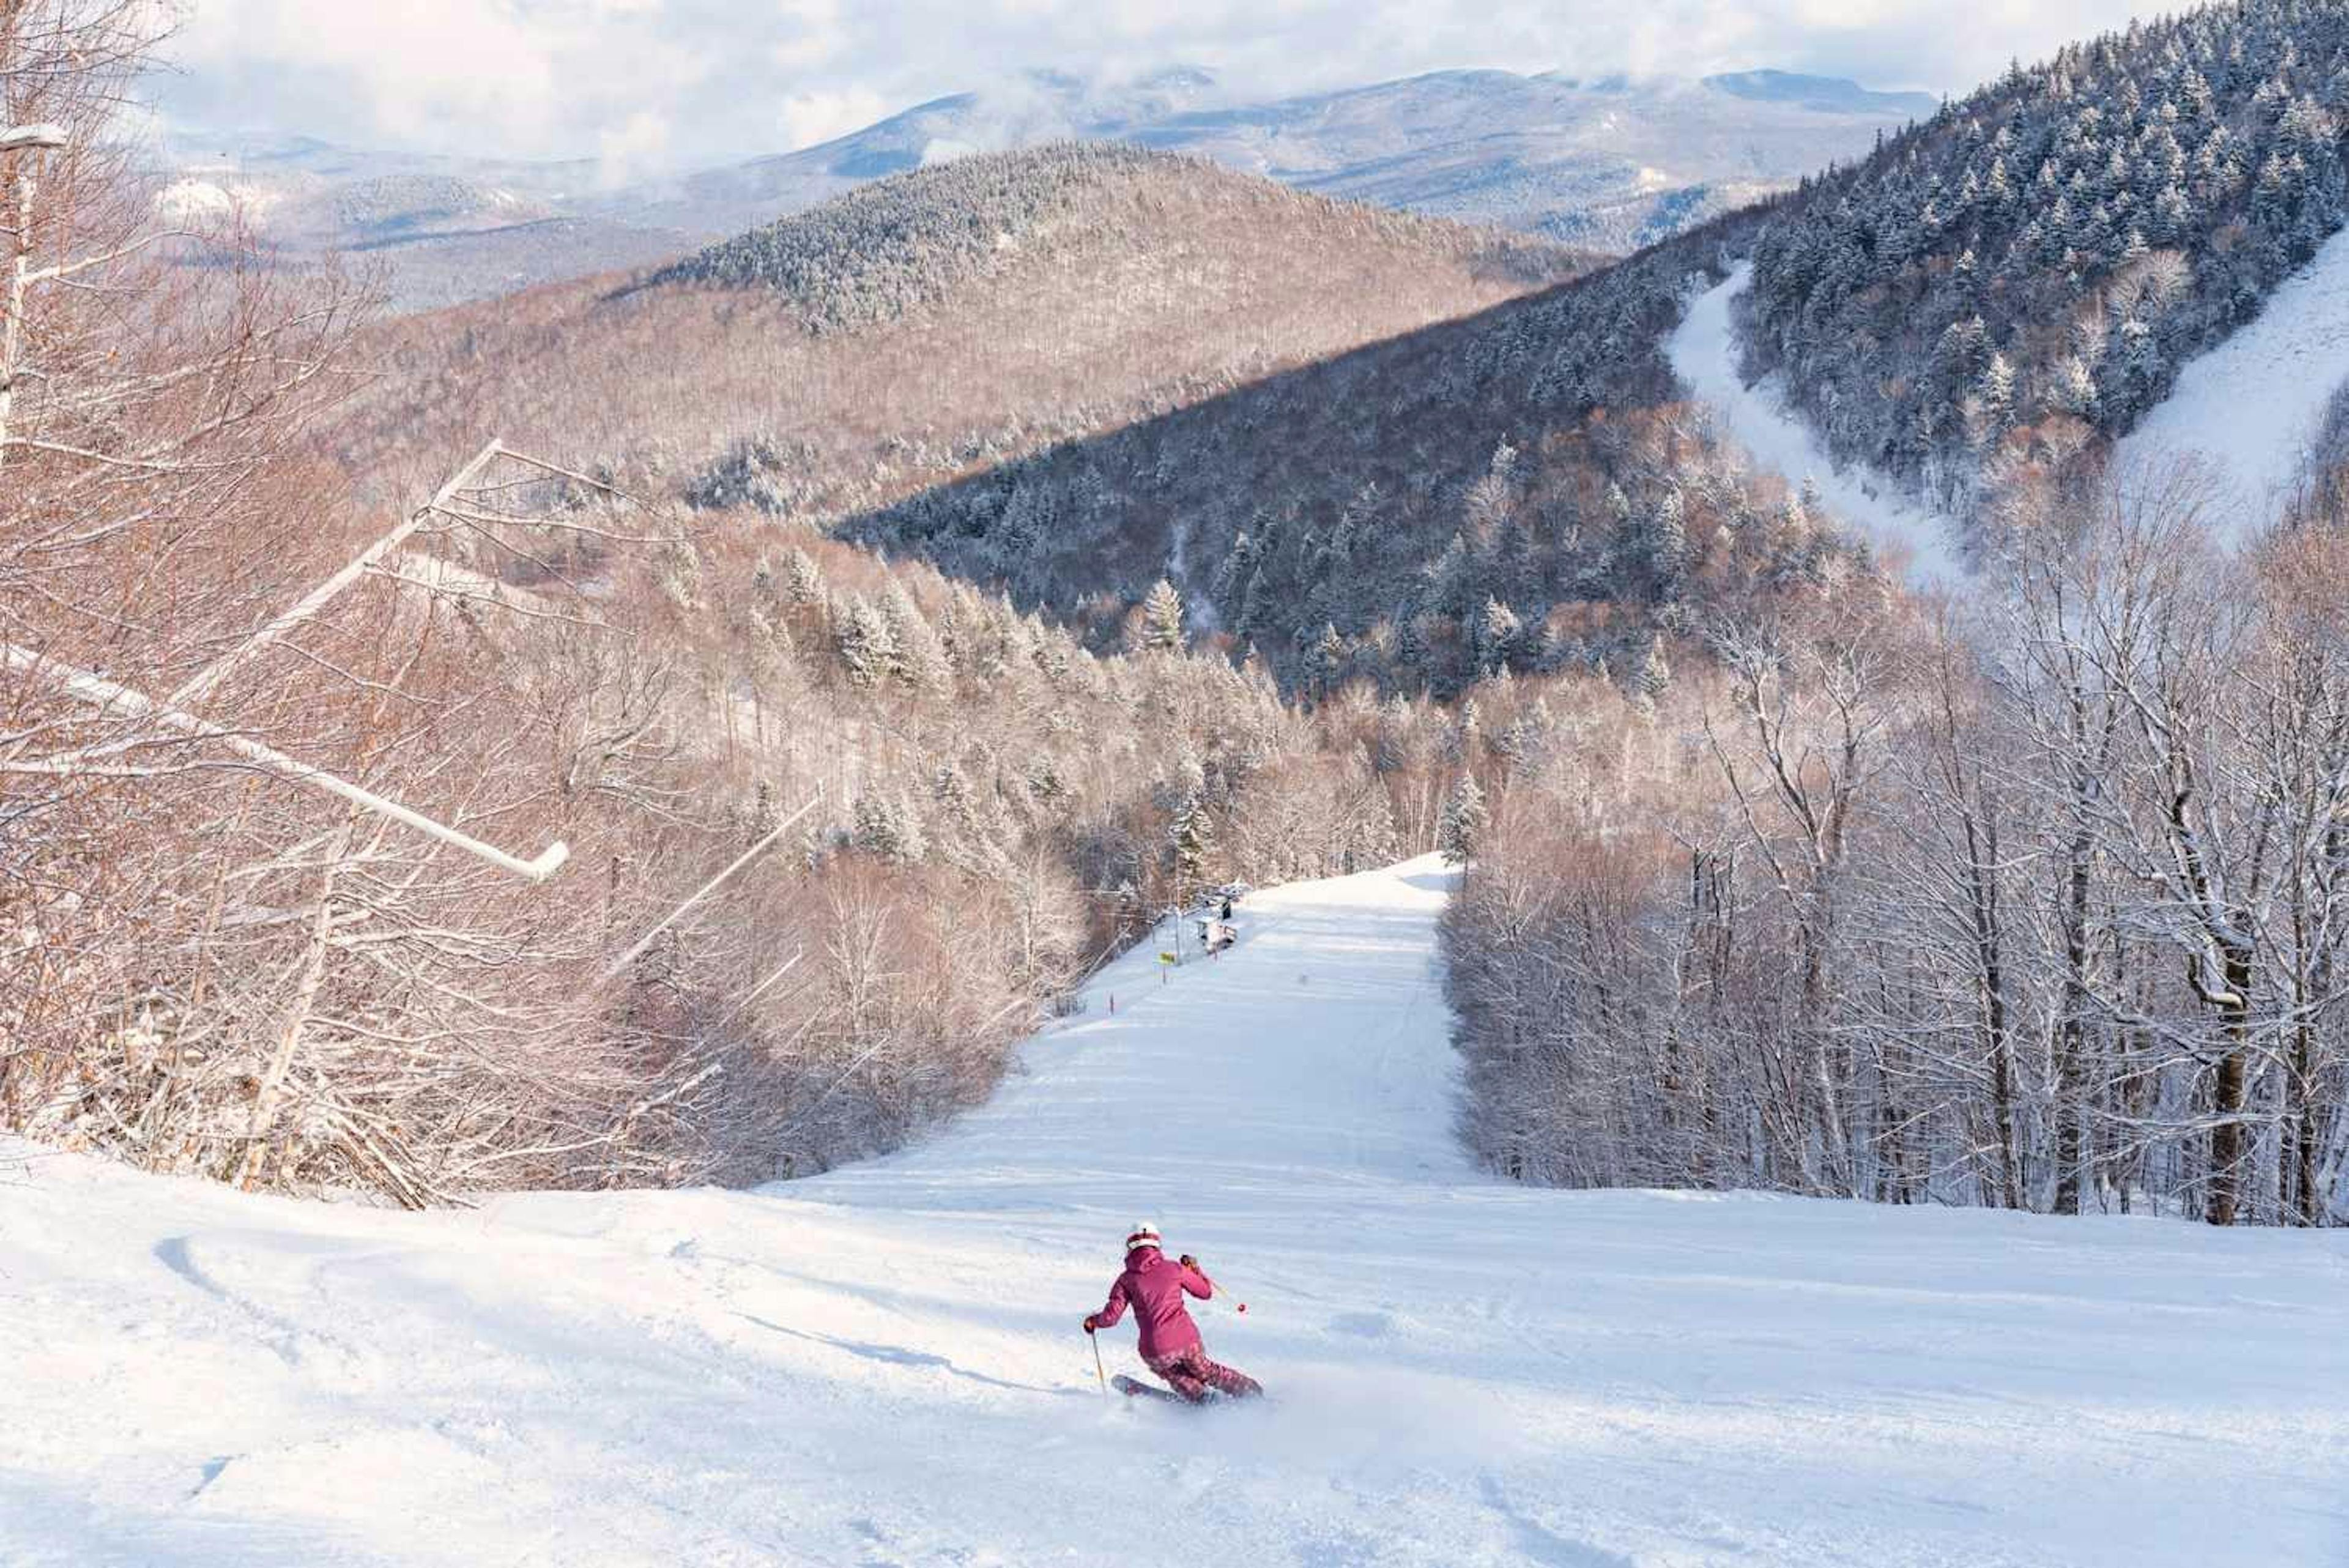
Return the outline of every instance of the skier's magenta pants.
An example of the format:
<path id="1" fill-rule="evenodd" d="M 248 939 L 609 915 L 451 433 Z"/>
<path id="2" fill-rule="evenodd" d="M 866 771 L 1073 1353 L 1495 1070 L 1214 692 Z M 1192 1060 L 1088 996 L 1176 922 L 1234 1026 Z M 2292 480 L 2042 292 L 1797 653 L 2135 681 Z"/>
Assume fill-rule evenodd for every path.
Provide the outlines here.
<path id="1" fill-rule="evenodd" d="M 1208 1359 L 1201 1346 L 1195 1345 L 1169 1355 L 1146 1358 L 1148 1367 L 1186 1399 L 1195 1403 L 1205 1399 L 1210 1388 L 1230 1397 L 1243 1397 L 1261 1395 L 1261 1386 L 1245 1374 Z"/>

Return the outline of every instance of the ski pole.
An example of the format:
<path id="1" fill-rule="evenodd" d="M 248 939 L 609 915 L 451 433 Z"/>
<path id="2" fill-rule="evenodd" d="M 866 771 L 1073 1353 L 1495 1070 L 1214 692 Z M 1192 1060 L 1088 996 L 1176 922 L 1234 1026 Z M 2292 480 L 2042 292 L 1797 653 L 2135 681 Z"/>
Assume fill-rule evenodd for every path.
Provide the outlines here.
<path id="1" fill-rule="evenodd" d="M 1218 1305 L 1226 1304 L 1228 1293 L 1224 1286 L 1205 1274 L 1198 1265 L 1195 1259 L 1185 1253 L 1180 1261 L 1184 1266 L 1199 1273 L 1202 1278 L 1206 1279 L 1216 1293 L 1208 1299 L 1211 1303 Z M 1247 1311 L 1247 1303 L 1234 1300 L 1228 1303 L 1237 1314 L 1245 1314 Z"/>
<path id="2" fill-rule="evenodd" d="M 1100 1380 L 1102 1392 L 1106 1397 L 1108 1390 L 1105 1373 L 1097 1335 L 1089 1333 L 1088 1337 L 1092 1342 L 1096 1355 L 1097 1375 Z"/>

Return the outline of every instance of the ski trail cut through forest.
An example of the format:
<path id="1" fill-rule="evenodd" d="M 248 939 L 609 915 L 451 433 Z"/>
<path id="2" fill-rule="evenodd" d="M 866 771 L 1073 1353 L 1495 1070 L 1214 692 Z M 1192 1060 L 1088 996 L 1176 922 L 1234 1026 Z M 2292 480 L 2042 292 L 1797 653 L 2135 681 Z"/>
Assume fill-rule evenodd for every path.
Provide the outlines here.
<path id="1" fill-rule="evenodd" d="M 2258 317 L 2186 365 L 2168 398 L 2148 413 L 2117 450 L 2123 473 L 2155 474 L 2168 462 L 2189 458 L 2207 468 L 2217 489 L 2211 521 L 2228 541 L 2238 544 L 2275 523 L 2298 485 L 2311 441 L 2317 433 L 2329 401 L 2349 379 L 2349 230 L 2324 244 L 2314 258 L 2270 294 Z"/>
<path id="2" fill-rule="evenodd" d="M 769 1190 L 533 1194 L 422 1216 L 264 1198 L 17 1147 L 0 1162 L 0 1563 L 48 1564 L 1112 1564 L 1164 1538 L 1188 1561 L 1254 1564 L 2186 1565 L 2348 1560 L 2349 1232 L 2216 1231 L 2171 1220 L 2054 1218 L 1724 1194 L 1529 1190 L 1480 1174 L 1453 1141 L 1454 1075 L 1434 926 L 1455 875 L 1433 860 L 1247 898 L 1237 948 L 1162 976 L 1153 943 L 1101 974 L 1080 1017 L 1039 1036 L 993 1102 L 897 1157 Z M 1145 1217 L 1201 1260 L 1229 1298 L 1197 1309 L 1210 1353 L 1266 1382 L 1266 1403 L 1192 1413 L 1102 1394 L 1079 1318 L 1102 1303 L 1129 1223 Z M 1102 1336 L 1110 1371 L 1141 1374 L 1124 1325 Z"/>
<path id="3" fill-rule="evenodd" d="M 1809 480 L 1834 517 L 1866 535 L 1880 549 L 1903 561 L 1912 581 L 1957 580 L 1963 574 L 1951 550 L 1949 523 L 1902 491 L 1893 480 L 1856 464 L 1838 468 L 1803 420 L 1785 406 L 1774 377 L 1749 387 L 1743 379 L 1732 306 L 1751 282 L 1752 263 L 1741 262 L 1725 281 L 1696 296 L 1667 341 L 1667 360 L 1694 398 L 1715 412 L 1724 435 L 1747 450 L 1758 470 L 1777 472 L 1796 489 Z"/>

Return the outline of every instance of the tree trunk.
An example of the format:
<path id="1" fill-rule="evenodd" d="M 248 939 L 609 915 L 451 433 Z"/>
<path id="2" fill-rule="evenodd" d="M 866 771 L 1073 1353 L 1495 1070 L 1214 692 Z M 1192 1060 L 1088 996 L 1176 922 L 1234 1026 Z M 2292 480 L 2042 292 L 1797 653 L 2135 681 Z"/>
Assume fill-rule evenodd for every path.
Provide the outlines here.
<path id="1" fill-rule="evenodd" d="M 2230 950 L 2223 967 L 2231 1001 L 2223 1010 L 2224 1030 L 2230 1047 L 2219 1064 L 2214 1091 L 2214 1125 L 2210 1152 L 2210 1184 L 2206 1217 L 2212 1225 L 2228 1226 L 2237 1222 L 2244 1184 L 2242 1168 L 2248 1154 L 2248 1140 L 2242 1116 L 2246 1098 L 2251 961 L 2238 950 Z"/>
<path id="2" fill-rule="evenodd" d="M 2065 968 L 2056 1054 L 2054 1116 L 2056 1135 L 2054 1213 L 2077 1216 L 2082 1210 L 2083 1160 L 2081 1071 L 2085 1055 L 2085 1015 L 2089 1000 L 2087 915 L 2090 884 L 2089 855 L 2085 835 L 2071 843 L 2063 923 Z"/>
<path id="3" fill-rule="evenodd" d="M 258 1087 L 236 1184 L 250 1191 L 260 1179 L 277 1113 L 278 1100 L 322 983 L 331 943 L 334 911 L 332 897 L 335 883 L 352 836 L 352 826 L 347 822 L 328 846 L 310 940 L 295 993 L 276 1050 Z"/>
<path id="4" fill-rule="evenodd" d="M 1971 856 L 1968 870 L 1988 1054 L 1992 1070 L 1994 1117 L 1997 1136 L 2001 1201 L 2008 1209 L 2023 1208 L 2015 1141 L 2013 1064 L 2000 940 L 1997 888 L 1979 854 Z M 1993 862 L 1998 852 L 1995 824 L 1986 826 L 1988 853 Z"/>
<path id="5" fill-rule="evenodd" d="M 2314 1060 L 2313 1030 L 2304 1020 L 2295 1031 L 2295 1046 L 2287 1079 L 2288 1125 L 2292 1141 L 2292 1158 L 2286 1168 L 2290 1189 L 2286 1196 L 2285 1212 L 2294 1222 L 2306 1227 L 2321 1223 L 2317 1200 L 2317 1127 L 2312 1085 Z"/>

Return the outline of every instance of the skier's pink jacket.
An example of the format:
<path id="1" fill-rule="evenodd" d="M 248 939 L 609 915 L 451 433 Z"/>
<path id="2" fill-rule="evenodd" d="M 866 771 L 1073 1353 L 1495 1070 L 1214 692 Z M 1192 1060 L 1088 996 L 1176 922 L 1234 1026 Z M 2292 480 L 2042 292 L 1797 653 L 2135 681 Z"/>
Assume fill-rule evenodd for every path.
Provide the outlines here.
<path id="1" fill-rule="evenodd" d="M 1096 1326 L 1105 1328 L 1120 1323 L 1129 1303 L 1136 1311 L 1140 1354 L 1145 1361 L 1174 1355 L 1202 1344 L 1201 1336 L 1183 1302 L 1185 1292 L 1202 1300 L 1213 1298 L 1214 1284 L 1202 1272 L 1165 1258 L 1158 1248 L 1145 1245 L 1133 1249 L 1126 1256 L 1125 1268 L 1111 1288 L 1105 1307 L 1096 1316 Z"/>

